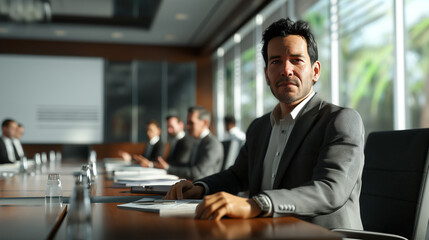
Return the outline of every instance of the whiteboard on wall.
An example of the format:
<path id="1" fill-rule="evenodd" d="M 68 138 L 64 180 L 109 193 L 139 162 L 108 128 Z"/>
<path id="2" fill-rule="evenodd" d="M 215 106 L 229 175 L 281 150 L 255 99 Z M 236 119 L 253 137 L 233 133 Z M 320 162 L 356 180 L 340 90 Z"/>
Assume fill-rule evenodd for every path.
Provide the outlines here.
<path id="1" fill-rule="evenodd" d="M 11 118 L 24 125 L 25 132 L 22 138 L 22 143 L 81 144 L 101 143 L 103 139 L 103 71 L 103 59 L 99 58 L 20 55 L 8 55 L 0 54 L 0 117 L 1 121 L 7 118 Z"/>

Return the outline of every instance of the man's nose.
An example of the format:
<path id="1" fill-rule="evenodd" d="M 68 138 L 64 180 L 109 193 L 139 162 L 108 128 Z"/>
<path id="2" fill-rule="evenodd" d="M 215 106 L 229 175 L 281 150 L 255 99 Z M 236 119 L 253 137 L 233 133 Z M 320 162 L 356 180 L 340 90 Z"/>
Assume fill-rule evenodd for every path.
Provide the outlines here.
<path id="1" fill-rule="evenodd" d="M 288 61 L 284 61 L 283 63 L 282 72 L 282 76 L 286 76 L 289 77 L 293 76 L 293 64 L 292 64 Z"/>

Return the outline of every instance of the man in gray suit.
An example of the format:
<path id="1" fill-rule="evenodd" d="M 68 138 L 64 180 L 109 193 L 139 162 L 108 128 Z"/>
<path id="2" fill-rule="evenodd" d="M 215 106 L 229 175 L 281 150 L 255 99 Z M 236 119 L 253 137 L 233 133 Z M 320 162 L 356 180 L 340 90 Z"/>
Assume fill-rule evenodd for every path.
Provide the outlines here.
<path id="1" fill-rule="evenodd" d="M 216 137 L 211 134 L 209 128 L 211 119 L 210 114 L 206 109 L 200 106 L 196 106 L 188 109 L 187 122 L 187 128 L 189 135 L 195 139 L 194 146 L 193 146 L 189 161 L 185 166 L 169 164 L 161 158 L 158 158 L 158 162 L 153 163 L 155 168 L 167 169 L 167 173 L 191 180 L 197 179 L 219 172 L 221 168 L 223 159 L 223 149 L 222 144 L 218 141 Z"/>
<path id="2" fill-rule="evenodd" d="M 205 219 L 219 219 L 225 216 L 236 218 L 246 218 L 270 216 L 275 217 L 292 215 L 327 228 L 345 228 L 362 229 L 359 206 L 359 199 L 361 187 L 361 178 L 364 161 L 364 127 L 360 116 L 355 110 L 335 106 L 322 100 L 314 93 L 313 86 L 319 78 L 321 69 L 318 59 L 316 43 L 307 23 L 301 21 L 295 22 L 288 19 L 281 19 L 267 28 L 263 35 L 263 47 L 262 52 L 266 65 L 265 70 L 266 82 L 279 102 L 272 112 L 253 121 L 247 131 L 247 140 L 240 152 L 234 165 L 230 168 L 217 174 L 201 179 L 193 183 L 183 181 L 175 185 L 165 197 L 169 199 L 182 198 L 201 198 L 205 195 L 203 202 L 197 207 L 196 218 Z M 243 198 L 233 195 L 245 190 L 249 191 L 250 198 Z"/>

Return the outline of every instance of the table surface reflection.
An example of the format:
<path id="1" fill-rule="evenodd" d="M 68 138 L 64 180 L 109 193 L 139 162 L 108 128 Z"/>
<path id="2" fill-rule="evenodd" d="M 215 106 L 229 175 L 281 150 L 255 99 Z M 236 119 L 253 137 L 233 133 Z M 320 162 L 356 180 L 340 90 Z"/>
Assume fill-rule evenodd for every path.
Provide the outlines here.
<path id="1" fill-rule="evenodd" d="M 296 239 L 341 239 L 340 235 L 318 226 L 293 217 L 242 219 L 223 219 L 219 221 L 196 220 L 187 218 L 161 218 L 158 214 L 117 208 L 117 205 L 132 198 L 137 199 L 145 195 L 131 194 L 127 188 L 112 188 L 112 181 L 107 178 L 105 173 L 101 171 L 91 192 L 95 203 L 91 203 L 92 219 L 92 231 L 90 239 L 134 239 L 138 238 L 149 239 Z M 67 223 L 66 204 L 59 208 L 47 208 L 44 204 L 44 196 L 48 172 L 59 172 L 62 184 L 63 194 L 66 198 L 70 196 L 74 185 L 73 172 L 79 171 L 81 163 L 61 163 L 49 168 L 35 170 L 0 179 L 0 230 L 2 239 L 45 239 L 52 235 L 56 239 L 66 239 L 67 229 Z M 97 168 L 102 169 L 101 163 Z"/>

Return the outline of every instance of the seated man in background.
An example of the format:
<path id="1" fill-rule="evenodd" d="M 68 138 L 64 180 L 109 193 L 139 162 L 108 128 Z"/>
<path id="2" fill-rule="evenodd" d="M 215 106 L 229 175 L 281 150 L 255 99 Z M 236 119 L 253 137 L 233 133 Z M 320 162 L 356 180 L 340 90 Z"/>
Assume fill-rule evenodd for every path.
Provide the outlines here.
<path id="1" fill-rule="evenodd" d="M 168 132 L 170 148 L 168 157 L 166 160 L 168 164 L 175 166 L 187 166 L 189 163 L 193 145 L 195 141 L 195 139 L 185 134 L 184 129 L 184 124 L 178 116 L 172 115 L 166 117 L 167 125 L 167 132 Z M 141 156 L 136 156 L 137 161 L 139 161 L 141 166 L 146 167 L 153 167 L 153 164 L 160 164 L 157 162 L 152 163 L 143 157 Z M 162 157 L 158 157 L 159 162 L 164 160 Z"/>
<path id="2" fill-rule="evenodd" d="M 240 130 L 236 125 L 236 121 L 234 116 L 228 115 L 224 117 L 224 120 L 225 128 L 228 134 L 228 139 L 231 140 L 235 140 L 242 144 L 244 143 L 246 138 L 245 133 Z"/>
<path id="3" fill-rule="evenodd" d="M 161 141 L 160 137 L 161 133 L 161 129 L 157 121 L 153 120 L 150 120 L 147 124 L 147 129 L 146 133 L 149 140 L 146 144 L 145 149 L 142 155 L 134 155 L 133 158 L 134 159 L 139 163 L 140 163 L 139 158 L 140 160 L 142 156 L 150 161 L 156 161 L 157 157 L 165 155 L 164 154 L 165 144 Z M 126 161 L 131 161 L 132 159 L 131 155 L 128 153 L 123 151 L 119 151 L 119 155 Z"/>
<path id="4" fill-rule="evenodd" d="M 211 119 L 210 114 L 205 108 L 198 106 L 188 108 L 187 123 L 187 128 L 189 135 L 193 137 L 195 141 L 190 158 L 189 163 L 185 165 L 181 166 L 170 164 L 165 161 L 161 158 L 158 158 L 158 163 L 154 162 L 154 167 L 162 169 L 166 169 L 169 174 L 177 175 L 181 178 L 185 178 L 190 180 L 194 180 L 203 177 L 219 172 L 221 168 L 223 159 L 223 148 L 221 144 L 217 139 L 217 138 L 210 133 L 209 127 Z"/>
<path id="5" fill-rule="evenodd" d="M 9 163 L 13 163 L 20 159 L 20 158 L 13 143 L 13 138 L 15 137 L 18 126 L 17 122 L 11 119 L 5 119 L 2 123 L 2 136 L 0 139 L 0 164 Z"/>
<path id="6" fill-rule="evenodd" d="M 361 186 L 361 178 L 364 162 L 364 127 L 360 115 L 354 110 L 337 106 L 322 100 L 313 90 L 313 86 L 319 79 L 321 68 L 318 58 L 317 45 L 307 23 L 300 21 L 294 22 L 289 19 L 282 19 L 272 24 L 264 31 L 262 54 L 264 58 L 266 83 L 279 102 L 273 111 L 253 121 L 247 130 L 246 141 L 233 166 L 226 170 L 195 182 L 183 181 L 175 184 L 166 195 L 166 199 L 196 198 L 204 198 L 197 208 L 195 217 L 199 219 L 219 219 L 225 216 L 238 218 L 294 216 L 329 229 L 336 228 L 362 229 L 359 201 Z M 249 190 L 249 198 L 243 198 L 232 194 Z"/>
<path id="7" fill-rule="evenodd" d="M 21 143 L 21 139 L 24 132 L 24 127 L 22 124 L 18 123 L 18 127 L 17 127 L 15 136 L 12 140 L 13 143 L 16 149 L 18 155 L 21 160 L 25 155 L 25 153 Z"/>

